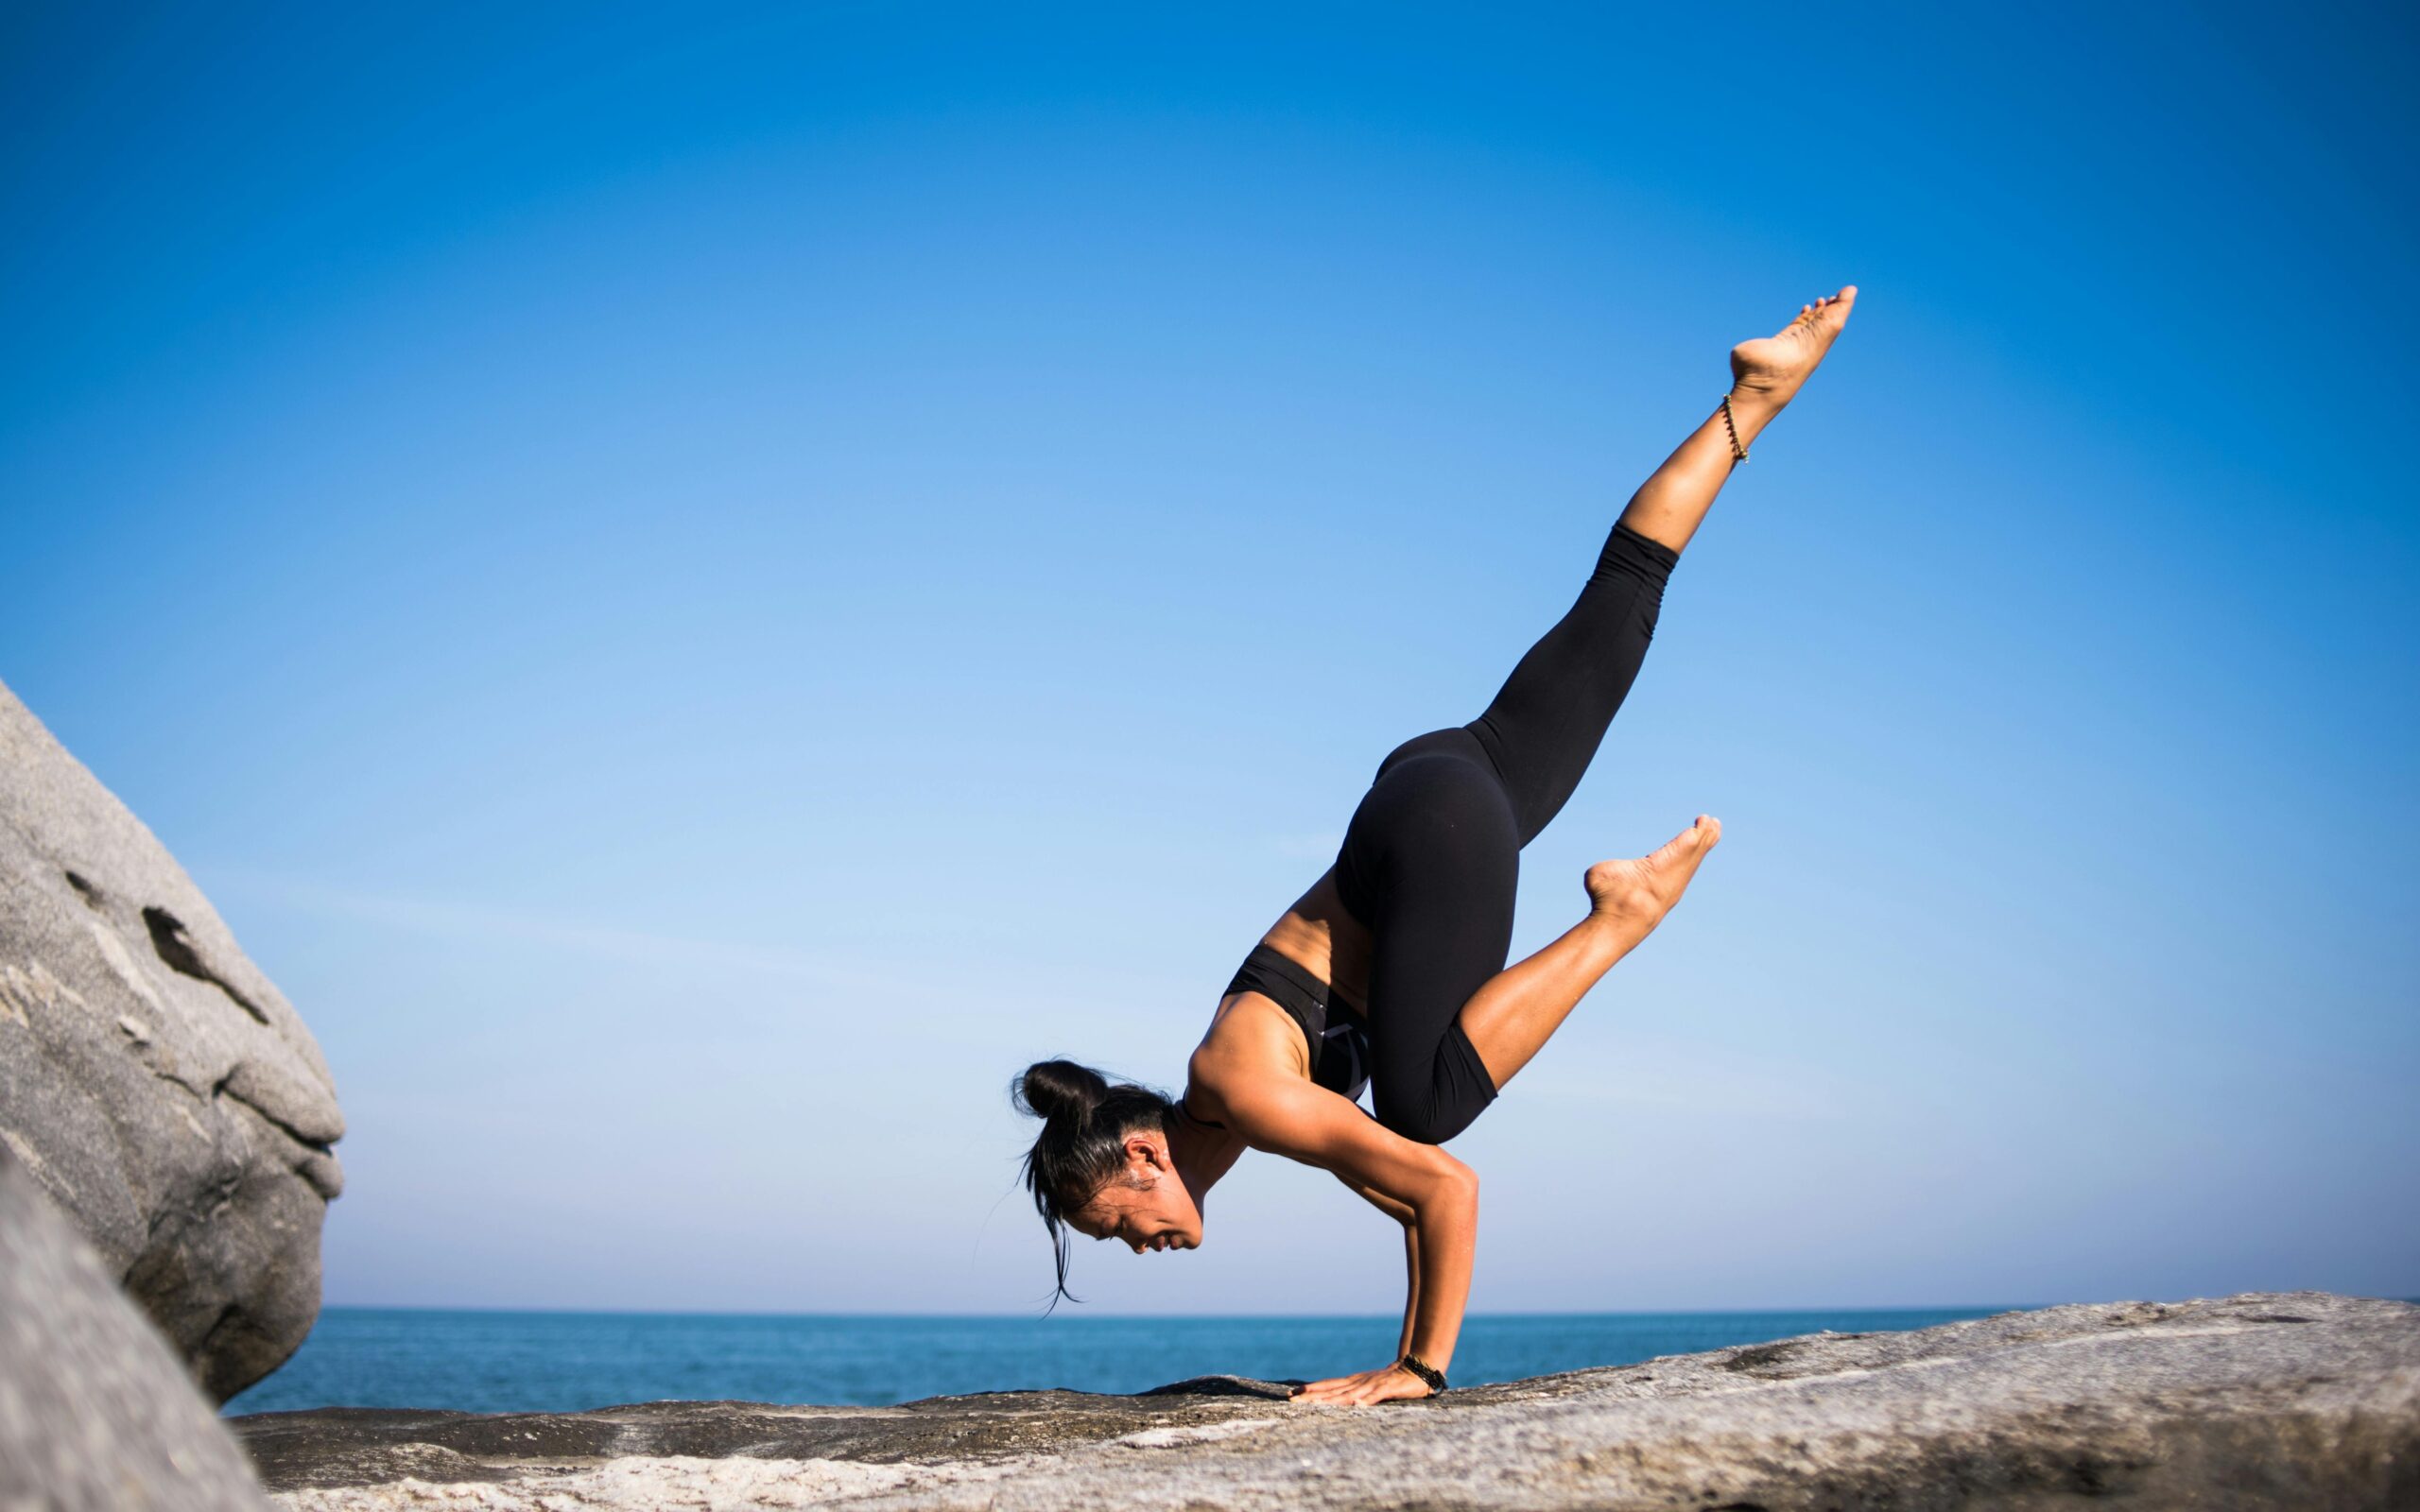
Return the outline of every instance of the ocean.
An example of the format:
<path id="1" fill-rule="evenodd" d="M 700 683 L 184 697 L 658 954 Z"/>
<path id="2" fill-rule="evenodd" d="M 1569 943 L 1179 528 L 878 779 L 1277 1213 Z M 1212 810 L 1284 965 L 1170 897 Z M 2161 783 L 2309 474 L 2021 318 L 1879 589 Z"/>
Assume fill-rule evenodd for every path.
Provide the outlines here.
<path id="1" fill-rule="evenodd" d="M 972 1316 L 572 1313 L 327 1307 L 292 1360 L 226 1405 L 228 1415 L 335 1406 L 444 1408 L 479 1412 L 572 1411 L 670 1398 L 881 1406 L 933 1396 L 1053 1386 L 1127 1394 L 1204 1374 L 1235 1374 L 1272 1380 L 1317 1379 L 1372 1368 L 1392 1358 L 1400 1316 Z M 1457 1386 L 1762 1342 L 1829 1329 L 1841 1333 L 1906 1330 L 1987 1315 L 2003 1308 L 1473 1315 L 1467 1318 L 1449 1372 Z"/>

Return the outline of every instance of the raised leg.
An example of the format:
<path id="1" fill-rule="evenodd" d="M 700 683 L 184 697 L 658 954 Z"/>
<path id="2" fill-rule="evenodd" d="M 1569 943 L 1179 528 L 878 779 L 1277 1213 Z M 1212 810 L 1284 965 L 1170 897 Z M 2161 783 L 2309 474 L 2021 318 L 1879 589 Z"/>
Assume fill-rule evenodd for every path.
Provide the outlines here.
<path id="1" fill-rule="evenodd" d="M 1732 350 L 1731 421 L 1728 426 L 1719 404 L 1634 494 L 1620 517 L 1622 524 L 1676 553 L 1685 549 L 1736 464 L 1730 432 L 1736 426 L 1740 446 L 1746 450 L 1806 381 L 1845 324 L 1857 300 L 1857 286 L 1846 285 L 1837 294 L 1806 305 L 1792 321 L 1773 336 L 1740 343 Z"/>
<path id="2" fill-rule="evenodd" d="M 1640 669 L 1659 614 L 1663 590 L 1678 553 L 1617 523 L 1610 533 L 1593 574 L 1571 608 L 1524 656 L 1481 715 L 1464 727 L 1483 749 L 1512 799 L 1523 848 L 1559 813 L 1580 782 Z"/>
<path id="3" fill-rule="evenodd" d="M 1729 423 L 1719 406 L 1634 493 L 1605 542 L 1594 572 L 1569 611 L 1529 650 L 1484 713 L 1465 727 L 1479 741 L 1512 797 L 1523 847 L 1541 832 L 1567 801 L 1590 765 L 1640 667 L 1657 623 L 1664 583 L 1733 469 L 1732 428 L 1747 447 L 1797 391 L 1845 323 L 1857 295 L 1854 285 L 1806 306 L 1776 335 L 1744 342 L 1733 348 Z"/>

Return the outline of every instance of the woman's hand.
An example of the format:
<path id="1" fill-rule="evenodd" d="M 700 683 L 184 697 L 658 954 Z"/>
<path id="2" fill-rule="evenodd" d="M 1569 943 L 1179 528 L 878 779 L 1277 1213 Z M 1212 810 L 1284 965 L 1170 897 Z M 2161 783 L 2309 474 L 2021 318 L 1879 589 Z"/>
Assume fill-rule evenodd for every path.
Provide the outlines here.
<path id="1" fill-rule="evenodd" d="M 1313 1383 L 1297 1389 L 1289 1399 L 1294 1401 L 1349 1405 L 1372 1404 L 1398 1399 L 1431 1396 L 1429 1384 L 1395 1364 L 1376 1370 Z"/>

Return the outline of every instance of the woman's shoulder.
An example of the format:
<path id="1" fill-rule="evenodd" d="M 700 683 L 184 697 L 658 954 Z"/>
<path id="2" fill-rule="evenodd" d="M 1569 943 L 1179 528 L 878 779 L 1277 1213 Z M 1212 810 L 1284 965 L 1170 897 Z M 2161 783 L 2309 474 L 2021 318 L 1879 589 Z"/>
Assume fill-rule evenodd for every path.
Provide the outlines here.
<path id="1" fill-rule="evenodd" d="M 1188 1060 L 1186 1088 L 1183 1098 L 1194 1114 L 1224 1121 L 1230 1097 L 1253 1084 L 1270 1077 L 1309 1079 L 1308 1050 L 1295 1019 L 1271 998 L 1256 991 L 1240 991 L 1222 998 L 1217 1018 Z"/>

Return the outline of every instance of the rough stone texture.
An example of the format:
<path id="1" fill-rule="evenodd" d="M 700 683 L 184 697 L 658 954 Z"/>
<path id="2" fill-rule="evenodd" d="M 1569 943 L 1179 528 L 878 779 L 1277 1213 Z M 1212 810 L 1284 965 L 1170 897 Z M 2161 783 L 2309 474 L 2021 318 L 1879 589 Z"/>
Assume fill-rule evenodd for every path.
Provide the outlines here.
<path id="1" fill-rule="evenodd" d="M 92 1250 L 15 1159 L 0 1148 L 0 1508 L 68 1512 L 145 1512 L 146 1508 L 266 1512 L 266 1503 L 244 1454 L 155 1328 L 133 1307 Z"/>
<path id="2" fill-rule="evenodd" d="M 219 917 L 159 841 L 0 686 L 0 1138 L 92 1243 L 108 1267 L 221 1401 L 277 1367 L 307 1333 L 320 1306 L 320 1237 L 327 1202 L 341 1189 L 341 1172 L 331 1147 L 344 1131 L 330 1075 L 313 1038 L 277 988 L 244 956 Z"/>
<path id="3" fill-rule="evenodd" d="M 1564 1508 L 1789 1512 L 2072 1506 L 2381 1509 L 2420 1507 L 2420 1306 L 2298 1292 L 2186 1302 L 2062 1306 L 1901 1333 L 1826 1334 L 1453 1392 L 1443 1399 L 1368 1408 L 1294 1407 L 1274 1384 L 1212 1377 L 1127 1398 L 1048 1391 L 937 1399 L 887 1409 L 672 1402 L 552 1416 L 323 1409 L 234 1419 L 278 1501 L 290 1509 L 678 1507 L 1001 1508 Z"/>

